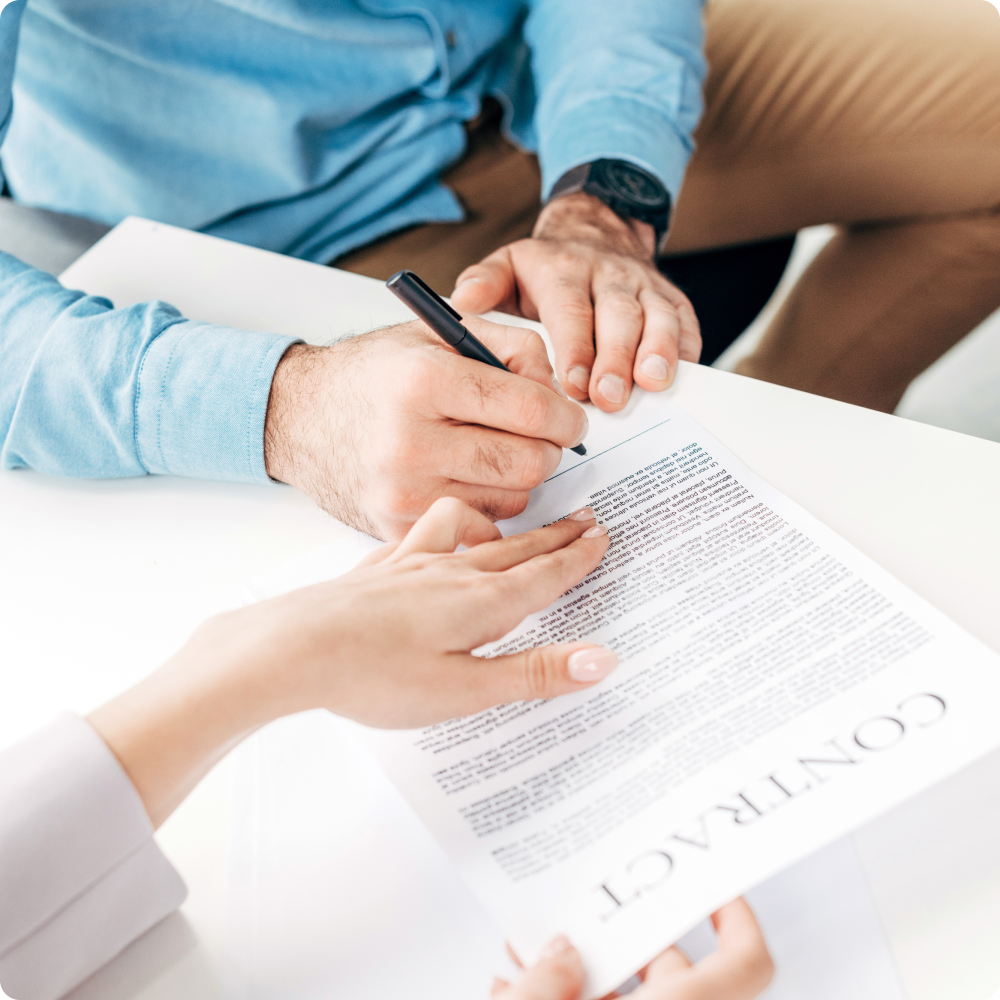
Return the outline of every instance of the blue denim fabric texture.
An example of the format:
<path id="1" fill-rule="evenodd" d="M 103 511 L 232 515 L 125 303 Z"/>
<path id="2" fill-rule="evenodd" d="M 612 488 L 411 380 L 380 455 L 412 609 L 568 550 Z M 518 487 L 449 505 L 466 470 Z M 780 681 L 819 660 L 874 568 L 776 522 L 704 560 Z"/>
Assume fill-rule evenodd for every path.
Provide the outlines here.
<path id="1" fill-rule="evenodd" d="M 504 129 L 513 142 L 539 153 L 545 192 L 569 168 L 603 156 L 630 160 L 657 174 L 676 198 L 702 106 L 701 0 L 229 0 L 13 0 L 0 13 L 0 164 L 13 196 L 24 203 L 113 223 L 134 214 L 321 263 L 411 224 L 462 219 L 462 208 L 438 178 L 465 150 L 464 122 L 476 116 L 484 96 L 495 95 L 506 109 Z M 271 376 L 290 340 L 193 323 L 162 302 L 118 310 L 105 300 L 67 292 L 52 279 L 0 253 L 0 463 L 5 468 L 29 466 L 53 473 L 91 477 L 161 473 L 264 482 L 263 424 Z"/>

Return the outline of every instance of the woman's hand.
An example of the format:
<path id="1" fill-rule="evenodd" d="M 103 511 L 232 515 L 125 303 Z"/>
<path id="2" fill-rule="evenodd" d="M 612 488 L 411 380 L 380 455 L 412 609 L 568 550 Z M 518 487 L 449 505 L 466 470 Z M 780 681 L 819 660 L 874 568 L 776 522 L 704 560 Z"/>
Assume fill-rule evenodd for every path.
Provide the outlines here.
<path id="1" fill-rule="evenodd" d="M 203 624 L 172 660 L 140 685 L 93 713 L 88 719 L 123 764 L 155 824 L 161 823 L 213 764 L 249 733 L 277 717 L 319 707 L 379 728 L 415 728 L 474 713 L 499 703 L 548 697 L 580 690 L 601 680 L 618 664 L 614 653 L 584 642 L 545 647 L 494 659 L 473 657 L 470 650 L 504 635 L 530 613 L 543 608 L 598 566 L 608 546 L 606 529 L 597 526 L 588 507 L 540 530 L 504 539 L 492 522 L 460 501 L 446 497 L 436 502 L 397 546 L 387 546 L 343 577 L 216 617 Z"/>
<path id="2" fill-rule="evenodd" d="M 675 945 L 667 949 L 639 974 L 643 984 L 627 995 L 632 1000 L 752 1000 L 768 986 L 773 976 L 774 967 L 758 923 L 746 902 L 740 897 L 711 915 L 718 941 L 718 950 L 694 965 Z M 561 936 L 550 942 L 537 964 L 525 972 L 515 985 L 496 979 L 491 994 L 492 1000 L 579 1000 L 584 981 L 584 970 L 580 955 L 565 937 Z"/>
<path id="3" fill-rule="evenodd" d="M 258 606 L 253 623 L 217 621 L 228 646 L 239 646 L 242 662 L 256 662 L 264 675 L 281 663 L 281 690 L 268 700 L 285 714 L 318 706 L 376 728 L 414 728 L 477 712 L 496 704 L 568 693 L 602 678 L 618 663 L 613 653 L 582 643 L 545 647 L 494 659 L 475 658 L 470 651 L 509 632 L 531 612 L 542 609 L 598 566 L 608 546 L 606 529 L 597 526 L 589 508 L 539 530 L 505 540 L 489 519 L 456 499 L 438 500 L 396 548 L 387 546 L 346 576 Z"/>

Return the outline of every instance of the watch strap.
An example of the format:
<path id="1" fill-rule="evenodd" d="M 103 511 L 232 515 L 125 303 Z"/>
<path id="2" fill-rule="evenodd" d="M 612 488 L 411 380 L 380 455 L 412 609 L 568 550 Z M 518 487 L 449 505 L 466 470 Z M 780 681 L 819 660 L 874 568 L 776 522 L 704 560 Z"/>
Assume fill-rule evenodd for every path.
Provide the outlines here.
<path id="1" fill-rule="evenodd" d="M 653 226 L 657 248 L 668 230 L 671 206 L 669 193 L 659 180 L 649 172 L 627 161 L 602 159 L 574 167 L 561 176 L 553 187 L 547 202 L 579 192 L 588 193 L 600 199 L 619 216 L 626 219 L 637 219 Z"/>

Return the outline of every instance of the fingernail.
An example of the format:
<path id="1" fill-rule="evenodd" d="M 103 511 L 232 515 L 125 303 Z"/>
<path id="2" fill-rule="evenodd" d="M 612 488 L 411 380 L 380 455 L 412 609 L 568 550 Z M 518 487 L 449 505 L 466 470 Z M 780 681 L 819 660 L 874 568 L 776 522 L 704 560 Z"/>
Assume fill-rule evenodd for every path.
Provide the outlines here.
<path id="1" fill-rule="evenodd" d="M 571 447 L 575 447 L 583 442 L 589 434 L 589 418 L 585 410 L 583 411 L 584 419 L 584 425 L 580 435 Z"/>
<path id="2" fill-rule="evenodd" d="M 582 366 L 575 366 L 568 371 L 567 376 L 569 382 L 576 388 L 585 392 L 588 390 L 590 379 L 590 370 Z"/>
<path id="3" fill-rule="evenodd" d="M 592 507 L 588 506 L 585 506 L 567 515 L 567 519 L 571 520 L 580 521 L 590 520 L 595 518 L 595 513 Z"/>
<path id="4" fill-rule="evenodd" d="M 568 398 L 566 393 L 562 386 L 557 377 L 553 374 L 551 379 L 554 390 L 561 396 L 565 398 Z"/>
<path id="5" fill-rule="evenodd" d="M 666 380 L 669 375 L 669 367 L 665 358 L 657 355 L 649 355 L 640 364 L 640 371 L 647 376 L 655 380 L 662 381 Z"/>
<path id="6" fill-rule="evenodd" d="M 615 404 L 622 402 L 625 397 L 625 383 L 619 376 L 608 374 L 601 377 L 597 384 L 597 391 L 609 402 Z"/>
<path id="7" fill-rule="evenodd" d="M 569 940 L 563 933 L 555 937 L 543 947 L 539 955 L 540 960 L 550 959 L 569 950 L 572 947 Z"/>
<path id="8" fill-rule="evenodd" d="M 579 650 L 570 655 L 568 662 L 568 671 L 571 678 L 577 682 L 586 683 L 601 680 L 611 673 L 618 665 L 619 661 L 617 656 L 613 651 L 601 647 Z"/>
<path id="9" fill-rule="evenodd" d="M 603 536 L 608 534 L 608 530 L 606 526 L 601 524 L 598 524 L 584 532 L 581 537 L 588 538 Z"/>
<path id="10" fill-rule="evenodd" d="M 462 279 L 456 283 L 455 290 L 466 284 L 473 283 L 479 283 L 482 279 L 475 277 L 470 277 Z"/>

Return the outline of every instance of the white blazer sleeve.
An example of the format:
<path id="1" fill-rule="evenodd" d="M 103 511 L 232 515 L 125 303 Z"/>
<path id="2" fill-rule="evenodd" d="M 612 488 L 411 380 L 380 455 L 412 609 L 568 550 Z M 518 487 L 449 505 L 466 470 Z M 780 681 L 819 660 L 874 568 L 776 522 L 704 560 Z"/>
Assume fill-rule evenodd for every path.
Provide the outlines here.
<path id="1" fill-rule="evenodd" d="M 29 738 L 0 753 L 0 986 L 16 1000 L 56 1000 L 115 956 L 131 942 L 177 908 L 186 897 L 185 885 L 154 842 L 153 829 L 137 791 L 113 754 L 91 726 L 76 715 L 65 715 Z"/>

